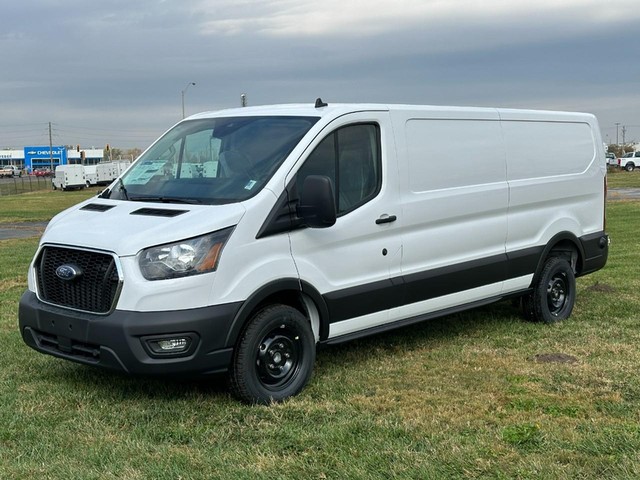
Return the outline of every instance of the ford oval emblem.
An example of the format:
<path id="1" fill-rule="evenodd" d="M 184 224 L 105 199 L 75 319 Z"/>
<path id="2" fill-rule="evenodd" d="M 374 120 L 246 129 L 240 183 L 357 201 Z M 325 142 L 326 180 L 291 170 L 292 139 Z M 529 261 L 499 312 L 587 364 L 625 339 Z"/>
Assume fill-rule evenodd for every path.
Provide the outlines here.
<path id="1" fill-rule="evenodd" d="M 78 266 L 70 264 L 65 264 L 58 267 L 55 272 L 57 277 L 65 281 L 71 281 L 81 276 L 82 272 Z"/>

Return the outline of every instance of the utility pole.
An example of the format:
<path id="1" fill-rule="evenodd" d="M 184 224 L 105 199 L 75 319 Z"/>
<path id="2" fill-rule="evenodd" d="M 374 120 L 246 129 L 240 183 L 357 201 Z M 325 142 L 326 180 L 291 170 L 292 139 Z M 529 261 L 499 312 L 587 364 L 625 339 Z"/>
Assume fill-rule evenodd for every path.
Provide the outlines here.
<path id="1" fill-rule="evenodd" d="M 616 127 L 616 145 L 619 145 L 618 128 L 620 124 L 621 123 L 617 122 L 615 123 Z"/>
<path id="2" fill-rule="evenodd" d="M 247 105 L 247 97 L 245 93 L 241 94 L 241 107 L 246 107 Z"/>
<path id="3" fill-rule="evenodd" d="M 626 126 L 623 126 L 622 129 L 622 143 L 625 144 L 626 144 L 625 138 L 626 136 Z"/>
<path id="4" fill-rule="evenodd" d="M 52 143 L 52 127 L 51 122 L 48 122 L 49 141 L 50 153 L 50 167 L 52 172 L 54 171 L 53 162 Z"/>
<path id="5" fill-rule="evenodd" d="M 182 117 L 184 120 L 185 116 L 185 104 L 184 102 L 185 94 L 189 87 L 193 85 L 194 86 L 197 84 L 194 82 L 189 82 L 186 86 L 181 92 L 182 102 Z"/>

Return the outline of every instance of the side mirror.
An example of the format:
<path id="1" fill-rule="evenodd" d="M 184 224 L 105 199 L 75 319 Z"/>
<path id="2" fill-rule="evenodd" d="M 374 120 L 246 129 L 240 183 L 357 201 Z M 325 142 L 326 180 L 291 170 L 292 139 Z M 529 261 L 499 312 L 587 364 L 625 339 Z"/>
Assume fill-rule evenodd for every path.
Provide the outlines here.
<path id="1" fill-rule="evenodd" d="M 335 224 L 336 220 L 336 212 L 335 199 L 331 180 L 327 176 L 311 175 L 305 178 L 298 208 L 298 216 L 303 219 L 304 224 L 312 228 L 326 228 Z"/>

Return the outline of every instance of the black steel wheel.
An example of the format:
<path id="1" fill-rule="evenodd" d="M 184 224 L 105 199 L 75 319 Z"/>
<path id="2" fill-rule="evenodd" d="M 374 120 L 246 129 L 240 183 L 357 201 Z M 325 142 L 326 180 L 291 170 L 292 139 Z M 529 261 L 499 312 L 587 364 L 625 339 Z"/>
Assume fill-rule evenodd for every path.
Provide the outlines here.
<path id="1" fill-rule="evenodd" d="M 534 287 L 534 291 L 524 304 L 525 316 L 530 316 L 532 320 L 548 323 L 554 323 L 565 319 L 569 317 L 574 307 L 576 291 L 575 275 L 568 261 L 558 257 L 551 257 L 546 261 Z"/>
<path id="2" fill-rule="evenodd" d="M 266 404 L 281 401 L 298 393 L 304 388 L 310 379 L 315 361 L 315 340 L 309 320 L 295 308 L 284 305 L 273 305 L 262 310 L 252 317 L 244 331 L 235 350 L 230 373 L 230 385 L 234 394 L 243 401 L 250 403 Z"/>

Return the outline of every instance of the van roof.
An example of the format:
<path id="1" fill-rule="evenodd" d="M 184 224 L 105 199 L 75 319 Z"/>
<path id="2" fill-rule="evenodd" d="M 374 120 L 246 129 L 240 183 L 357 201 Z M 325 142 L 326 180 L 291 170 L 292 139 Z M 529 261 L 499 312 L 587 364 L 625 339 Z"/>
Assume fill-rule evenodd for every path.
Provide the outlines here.
<path id="1" fill-rule="evenodd" d="M 317 108 L 312 104 L 281 104 L 243 107 L 198 113 L 187 118 L 192 119 L 237 116 L 268 116 L 272 115 L 283 116 L 294 116 L 321 117 L 327 115 L 336 115 L 336 113 L 342 113 L 362 111 L 389 111 L 389 106 L 380 104 L 339 104 L 335 103 L 324 107 Z"/>
<path id="2" fill-rule="evenodd" d="M 500 115 L 503 120 L 516 119 L 542 120 L 589 121 L 596 117 L 587 113 L 540 110 L 502 108 L 434 105 L 386 104 L 369 103 L 365 104 L 355 103 L 330 103 L 326 106 L 317 108 L 311 103 L 306 104 L 280 104 L 233 108 L 199 113 L 188 117 L 188 119 L 213 118 L 219 117 L 242 116 L 295 116 L 318 117 L 330 116 L 335 117 L 348 113 L 378 111 L 388 111 L 445 112 L 455 117 L 455 113 Z"/>

